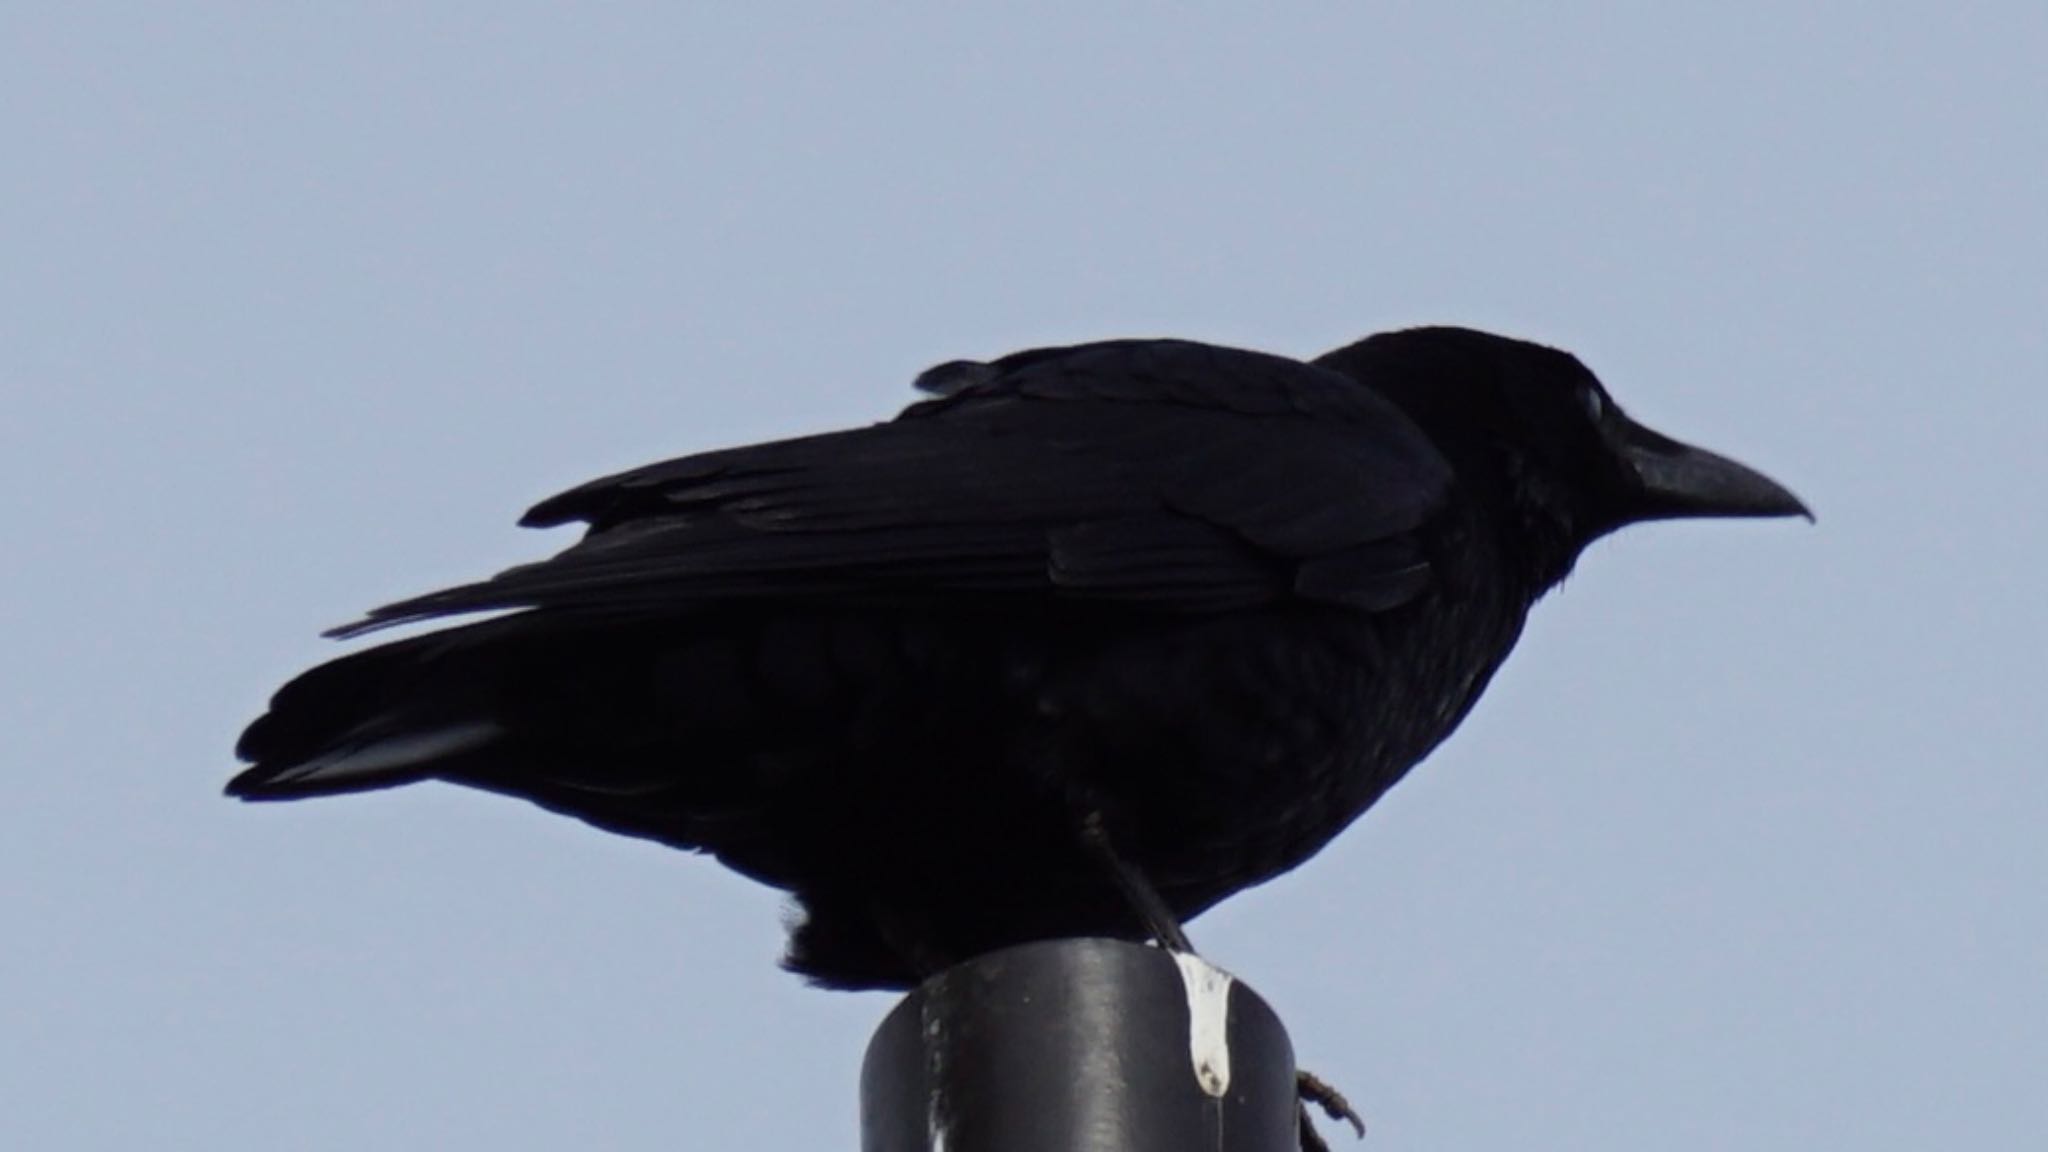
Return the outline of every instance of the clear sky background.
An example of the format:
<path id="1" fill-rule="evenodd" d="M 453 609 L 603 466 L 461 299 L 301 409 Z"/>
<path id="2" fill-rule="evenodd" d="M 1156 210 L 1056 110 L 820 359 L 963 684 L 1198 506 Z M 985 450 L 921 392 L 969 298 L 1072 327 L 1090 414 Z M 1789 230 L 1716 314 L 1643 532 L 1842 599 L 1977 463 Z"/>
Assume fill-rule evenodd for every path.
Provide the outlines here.
<path id="1" fill-rule="evenodd" d="M 1383 804 L 1310 865 L 1195 922 L 1195 939 L 1282 1010 L 1303 1061 L 1348 1089 L 1374 1127 L 1366 1149 L 2014 1149 L 2048 1147 L 2048 672 L 2048 461 L 2048 5 L 1993 4 L 1034 5 L 1005 15 L 957 5 L 397 4 L 13 4 L 0 13 L 0 772 L 0 1146 L 23 1149 L 853 1149 L 857 1061 L 890 997 L 816 993 L 777 971 L 779 897 L 696 860 L 492 797 L 438 786 L 298 806 L 244 807 L 220 798 L 234 736 L 281 679 L 339 650 L 314 634 L 372 604 L 489 572 L 568 542 L 511 526 L 526 504 L 580 479 L 671 454 L 887 417 L 931 362 L 1102 336 L 1176 334 L 1308 355 L 1392 325 L 1458 321 L 1578 351 L 1637 417 L 1770 470 L 1809 499 L 1821 521 L 1650 526 L 1601 543 L 1550 601 L 1465 729 Z"/>

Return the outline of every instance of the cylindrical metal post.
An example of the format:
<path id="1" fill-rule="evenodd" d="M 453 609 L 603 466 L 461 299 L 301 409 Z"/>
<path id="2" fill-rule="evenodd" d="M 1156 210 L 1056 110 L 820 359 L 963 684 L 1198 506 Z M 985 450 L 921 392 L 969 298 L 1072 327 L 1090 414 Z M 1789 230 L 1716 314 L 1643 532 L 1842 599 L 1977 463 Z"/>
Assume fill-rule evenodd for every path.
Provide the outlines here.
<path id="1" fill-rule="evenodd" d="M 1296 1152 L 1297 1091 L 1291 1043 L 1274 1013 L 1255 993 L 1199 959 L 1118 941 L 1086 939 L 1031 943 L 983 956 L 931 978 L 894 1009 L 873 1036 L 864 1063 L 861 1088 L 862 1152 Z"/>

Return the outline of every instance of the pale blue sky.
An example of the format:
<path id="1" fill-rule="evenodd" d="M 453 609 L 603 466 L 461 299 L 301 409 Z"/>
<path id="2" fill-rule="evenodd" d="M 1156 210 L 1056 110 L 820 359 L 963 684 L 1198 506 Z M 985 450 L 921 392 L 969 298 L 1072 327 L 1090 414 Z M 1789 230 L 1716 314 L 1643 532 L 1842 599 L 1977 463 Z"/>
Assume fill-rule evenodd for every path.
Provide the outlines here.
<path id="1" fill-rule="evenodd" d="M 1552 601 L 1462 733 L 1311 865 L 1194 923 L 1195 939 L 1282 1010 L 1304 1061 L 1349 1090 L 1375 1128 L 1366 1149 L 2033 1149 L 2048 1135 L 2048 781 L 2042 572 L 2048 565 L 2048 8 L 2039 4 L 1033 5 L 1028 16 L 961 7 L 689 4 L 10 5 L 0 22 L 0 474 L 12 558 L 0 571 L 0 1037 L 0 1146 L 42 1149 L 852 1149 L 857 1060 L 889 997 L 820 994 L 777 972 L 779 899 L 713 866 L 494 798 L 437 787 L 291 807 L 244 808 L 218 797 L 234 735 L 280 679 L 337 650 L 314 633 L 374 603 L 487 572 L 565 542 L 511 527 L 524 505 L 573 481 L 668 454 L 888 416 L 930 362 L 1105 335 L 1174 334 L 1309 355 L 1376 329 L 1429 320 L 1490 327 L 1577 350 L 1638 417 L 1770 470 L 1813 503 L 1821 522 L 1653 526 L 1600 544 Z"/>

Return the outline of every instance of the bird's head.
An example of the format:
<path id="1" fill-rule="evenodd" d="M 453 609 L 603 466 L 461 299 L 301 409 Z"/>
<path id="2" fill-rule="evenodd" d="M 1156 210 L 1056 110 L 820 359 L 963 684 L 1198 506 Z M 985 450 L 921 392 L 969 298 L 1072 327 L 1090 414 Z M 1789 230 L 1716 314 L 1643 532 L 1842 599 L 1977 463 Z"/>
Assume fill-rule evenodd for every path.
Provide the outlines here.
<path id="1" fill-rule="evenodd" d="M 1367 383 L 1403 409 L 1451 461 L 1463 483 L 1490 486 L 1538 531 L 1566 549 L 1564 564 L 1590 541 L 1629 523 L 1676 518 L 1800 516 L 1813 519 L 1809 509 L 1789 490 L 1761 473 L 1726 457 L 1670 438 L 1630 419 L 1577 357 L 1558 349 L 1463 328 L 1433 327 L 1383 333 L 1330 353 L 1317 361 Z"/>

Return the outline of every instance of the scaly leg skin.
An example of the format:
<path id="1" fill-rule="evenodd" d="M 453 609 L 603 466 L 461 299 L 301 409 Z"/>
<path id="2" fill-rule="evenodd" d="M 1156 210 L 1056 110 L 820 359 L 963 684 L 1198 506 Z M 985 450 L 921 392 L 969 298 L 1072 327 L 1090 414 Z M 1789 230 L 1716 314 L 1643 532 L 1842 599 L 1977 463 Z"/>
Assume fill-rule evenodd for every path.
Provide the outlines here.
<path id="1" fill-rule="evenodd" d="M 1143 874 L 1116 854 L 1099 813 L 1092 810 L 1081 820 L 1081 839 L 1107 873 L 1145 930 L 1166 950 L 1194 955 L 1195 951 L 1179 921 Z M 1330 1119 L 1348 1121 L 1361 1139 L 1365 1133 L 1365 1124 L 1341 1092 L 1309 1071 L 1297 1070 L 1299 1138 L 1303 1152 L 1329 1152 L 1328 1146 L 1314 1127 L 1307 1105 L 1316 1104 Z"/>
<path id="2" fill-rule="evenodd" d="M 1193 955 L 1194 950 L 1177 918 L 1145 877 L 1117 854 L 1107 835 L 1100 812 L 1091 810 L 1082 820 L 1081 837 L 1084 844 L 1096 857 L 1147 932 L 1166 950 Z"/>

